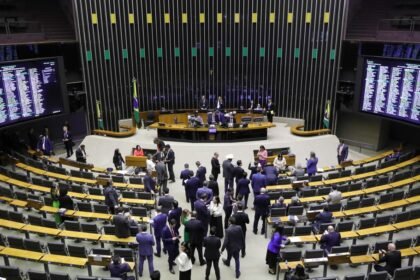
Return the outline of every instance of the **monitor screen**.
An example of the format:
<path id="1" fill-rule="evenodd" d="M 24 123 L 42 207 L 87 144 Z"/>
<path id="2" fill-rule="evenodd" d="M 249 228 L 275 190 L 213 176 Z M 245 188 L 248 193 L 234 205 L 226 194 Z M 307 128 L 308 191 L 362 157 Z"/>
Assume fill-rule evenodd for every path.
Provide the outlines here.
<path id="1" fill-rule="evenodd" d="M 420 62 L 416 62 L 405 60 L 401 60 L 381 58 L 365 58 L 363 68 L 363 77 L 361 91 L 360 107 L 361 111 L 391 118 L 416 124 L 420 124 Z"/>
<path id="2" fill-rule="evenodd" d="M 0 64 L 0 127 L 22 121 L 64 112 L 63 98 L 60 81 L 59 72 L 58 58 L 50 58 L 39 60 L 15 61 Z"/>

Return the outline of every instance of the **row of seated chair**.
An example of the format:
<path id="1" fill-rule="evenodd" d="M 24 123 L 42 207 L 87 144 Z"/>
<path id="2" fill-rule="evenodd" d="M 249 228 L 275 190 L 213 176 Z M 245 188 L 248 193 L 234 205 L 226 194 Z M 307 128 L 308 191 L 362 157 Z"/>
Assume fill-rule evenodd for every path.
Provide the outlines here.
<path id="1" fill-rule="evenodd" d="M 416 280 L 420 279 L 420 266 L 409 266 L 402 268 L 396 269 L 392 278 L 392 280 Z M 345 276 L 342 280 L 387 280 L 389 279 L 388 274 L 387 272 L 372 272 L 367 275 L 361 274 Z"/>
<path id="2" fill-rule="evenodd" d="M 143 192 L 127 191 L 123 191 L 123 197 L 119 199 L 121 203 L 136 204 L 143 204 L 152 207 L 154 206 L 155 202 L 153 195 L 151 193 Z M 84 193 L 84 188 L 80 186 L 76 186 L 72 185 L 67 187 L 80 192 L 71 191 L 67 194 L 71 197 L 83 200 L 89 200 L 101 202 L 104 202 L 105 198 L 100 189 L 93 191 L 91 187 L 88 190 L 89 194 Z M 25 189 L 33 191 L 37 191 L 45 193 L 51 193 L 51 187 L 45 187 L 37 185 L 30 184 L 25 182 L 15 180 L 3 175 L 0 175 L 0 181 L 7 184 L 12 187 L 14 186 Z M 2 196 L 10 196 L 10 192 L 5 188 L 1 188 Z M 90 194 L 90 192 L 94 193 L 96 194 Z"/>
<path id="3" fill-rule="evenodd" d="M 397 173 L 398 170 L 402 170 L 408 167 L 412 168 L 412 172 L 407 172 L 402 175 L 398 175 L 396 179 L 398 180 L 399 176 L 404 177 L 408 176 L 412 176 L 412 174 L 419 175 L 420 173 L 420 167 L 418 166 L 414 167 L 412 166 L 417 165 L 420 160 L 420 156 L 416 156 L 416 157 L 398 164 L 371 172 L 364 173 L 356 175 L 348 175 L 351 170 L 345 170 L 348 176 L 344 176 L 339 178 L 323 180 L 323 175 L 315 175 L 310 177 L 306 176 L 296 178 L 299 181 L 309 181 L 308 185 L 311 187 L 320 187 L 328 185 L 334 185 L 342 183 L 346 183 L 376 177 L 390 173 Z M 272 190 L 278 189 L 290 188 L 293 186 L 291 185 L 292 179 L 290 178 L 280 178 L 277 185 L 267 187 Z"/>
<path id="4" fill-rule="evenodd" d="M 50 273 L 40 272 L 29 269 L 26 275 L 18 268 L 20 267 L 12 266 L 0 266 L 0 277 L 2 277 L 6 279 L 21 280 L 27 279 L 30 280 L 71 280 L 69 274 L 57 273 Z"/>
<path id="5" fill-rule="evenodd" d="M 360 196 L 373 194 L 378 192 L 389 191 L 406 186 L 411 186 L 420 181 L 420 175 L 416 175 L 415 177 L 400 180 L 389 184 L 373 179 L 364 183 L 360 182 L 337 186 L 337 190 L 341 192 L 343 199 Z M 269 191 L 268 193 L 270 200 L 277 199 L 281 196 L 286 199 L 285 203 L 290 203 L 289 199 L 298 195 L 302 203 L 306 203 L 321 202 L 325 201 L 325 197 L 333 190 L 330 186 L 317 189 L 303 189 L 299 191 L 293 190 Z M 418 187 L 410 190 L 414 197 L 418 191 Z"/>
<path id="6" fill-rule="evenodd" d="M 111 252 L 111 249 L 99 248 L 92 248 L 88 250 L 85 246 L 71 245 L 69 244 L 67 245 L 61 242 L 47 242 L 45 245 L 38 240 L 29 239 L 13 236 L 8 236 L 0 235 L 0 246 L 14 248 L 23 250 L 32 251 L 49 254 L 68 256 L 80 258 L 86 258 L 90 255 L 106 255 L 104 256 L 118 255 L 128 262 L 133 262 L 135 258 L 134 259 L 134 254 L 132 249 L 128 248 L 114 248 Z"/>

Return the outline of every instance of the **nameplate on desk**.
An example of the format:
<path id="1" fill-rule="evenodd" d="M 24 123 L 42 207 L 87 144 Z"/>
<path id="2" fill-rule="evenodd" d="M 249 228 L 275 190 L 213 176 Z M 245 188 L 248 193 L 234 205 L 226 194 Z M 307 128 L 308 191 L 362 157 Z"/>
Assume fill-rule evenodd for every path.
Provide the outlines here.
<path id="1" fill-rule="evenodd" d="M 298 189 L 302 187 L 305 182 L 307 182 L 306 180 L 302 180 L 300 181 L 294 181 L 292 184 L 293 189 Z"/>
<path id="2" fill-rule="evenodd" d="M 305 265 L 309 264 L 314 265 L 320 265 L 328 262 L 328 258 L 326 257 L 323 257 L 319 258 L 311 258 L 305 259 L 303 260 L 304 264 Z"/>
<path id="3" fill-rule="evenodd" d="M 308 220 L 308 221 L 312 221 L 315 220 L 316 214 L 317 216 L 320 212 L 321 214 L 321 210 L 309 210 L 306 212 L 306 216 Z"/>
<path id="4" fill-rule="evenodd" d="M 159 127 L 164 127 L 165 125 L 165 123 L 160 122 L 158 123 Z"/>
<path id="5" fill-rule="evenodd" d="M 30 199 L 27 200 L 27 205 L 29 208 L 33 208 L 38 210 L 42 208 L 44 206 L 42 202 L 38 200 Z"/>
<path id="6" fill-rule="evenodd" d="M 104 266 L 110 263 L 111 261 L 111 256 L 109 255 L 100 255 L 90 254 L 92 255 L 88 255 L 88 263 L 91 265 L 95 265 Z"/>
<path id="7" fill-rule="evenodd" d="M 328 254 L 328 263 L 331 264 L 336 264 L 349 263 L 350 255 L 350 253 L 348 252 L 342 252 L 344 253 L 340 253 Z"/>

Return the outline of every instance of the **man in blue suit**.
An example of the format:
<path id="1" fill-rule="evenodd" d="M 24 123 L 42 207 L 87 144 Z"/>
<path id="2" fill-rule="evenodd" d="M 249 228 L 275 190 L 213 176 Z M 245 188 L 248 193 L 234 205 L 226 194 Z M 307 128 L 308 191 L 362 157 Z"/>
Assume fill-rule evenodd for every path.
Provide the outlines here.
<path id="1" fill-rule="evenodd" d="M 196 173 L 196 177 L 198 177 L 201 183 L 202 185 L 206 179 L 206 169 L 205 167 L 201 165 L 200 161 L 196 161 L 197 170 Z"/>
<path id="2" fill-rule="evenodd" d="M 189 203 L 189 198 L 187 192 L 186 185 L 186 181 L 190 179 L 193 175 L 193 171 L 191 170 L 189 170 L 189 165 L 190 164 L 186 163 L 184 165 L 184 170 L 182 170 L 180 174 L 180 178 L 182 182 L 182 186 L 185 188 L 185 191 L 187 203 Z"/>
<path id="3" fill-rule="evenodd" d="M 336 232 L 335 231 L 333 226 L 328 226 L 327 232 L 322 235 L 320 241 L 321 245 L 320 247 L 325 250 L 325 254 L 327 254 L 331 252 L 331 248 L 335 246 L 340 246 L 341 242 L 341 237 L 340 233 Z"/>
<path id="4" fill-rule="evenodd" d="M 318 159 L 315 154 L 316 153 L 312 152 L 310 153 L 310 157 L 311 158 L 307 159 L 306 171 L 309 177 L 310 176 L 315 175 L 317 171 L 317 167 Z"/>
<path id="5" fill-rule="evenodd" d="M 346 145 L 341 139 L 340 142 L 337 148 L 337 159 L 339 164 L 340 164 L 346 160 L 348 156 L 348 145 Z"/>
<path id="6" fill-rule="evenodd" d="M 203 187 L 199 188 L 196 193 L 196 198 L 197 200 L 204 196 L 205 194 L 207 197 L 206 205 L 208 205 L 211 201 L 213 198 L 213 191 L 209 188 L 208 187 L 208 181 L 206 181 L 203 183 Z"/>
<path id="7" fill-rule="evenodd" d="M 156 242 L 156 248 L 157 252 L 155 254 L 156 258 L 161 256 L 161 247 L 162 231 L 165 226 L 167 222 L 167 215 L 163 213 L 161 213 L 161 207 L 157 207 L 156 211 L 157 215 L 152 219 L 152 223 Z"/>
<path id="8" fill-rule="evenodd" d="M 210 220 L 210 213 L 207 207 L 206 203 L 207 199 L 207 195 L 205 194 L 203 194 L 200 199 L 195 202 L 194 207 L 195 210 L 197 214 L 197 219 L 201 221 L 203 225 L 204 231 L 204 236 L 207 236 L 208 228 Z"/>
<path id="9" fill-rule="evenodd" d="M 176 228 L 179 231 L 181 221 L 180 221 L 182 213 L 182 208 L 178 206 L 178 201 L 174 200 L 173 203 L 173 209 L 169 211 L 168 218 L 168 220 L 172 220 L 172 219 L 176 220 L 177 223 Z"/>
<path id="10" fill-rule="evenodd" d="M 175 259 L 179 252 L 178 248 L 179 246 L 179 239 L 180 237 L 177 229 L 176 228 L 176 222 L 175 220 L 171 220 L 168 225 L 165 226 L 162 231 L 162 239 L 164 243 L 164 247 L 168 253 L 168 257 L 169 271 L 173 274 L 175 274 L 173 267 L 175 264 Z"/>
<path id="11" fill-rule="evenodd" d="M 139 273 L 140 277 L 142 276 L 143 272 L 143 266 L 145 259 L 147 259 L 149 268 L 149 275 L 150 273 L 151 275 L 154 270 L 153 261 L 153 247 L 155 244 L 155 242 L 152 235 L 151 234 L 147 232 L 147 227 L 144 223 L 141 226 L 141 232 L 136 235 L 136 239 L 139 246 L 138 245 L 139 251 Z"/>
<path id="12" fill-rule="evenodd" d="M 156 181 L 150 176 L 150 172 L 146 169 L 145 173 L 146 173 L 143 179 L 143 181 L 144 187 L 146 192 L 153 193 L 153 195 L 156 191 Z"/>
<path id="13" fill-rule="evenodd" d="M 321 224 L 325 224 L 333 222 L 332 221 L 332 212 L 330 212 L 328 206 L 325 206 L 322 212 L 316 215 L 314 225 L 313 223 L 313 228 L 315 232 L 319 232 L 319 227 L 320 229 Z"/>
<path id="14" fill-rule="evenodd" d="M 278 173 L 277 168 L 271 165 L 269 166 L 265 166 L 264 168 L 264 172 L 266 176 L 266 184 L 269 185 L 276 185 L 277 183 Z"/>
<path id="15" fill-rule="evenodd" d="M 191 207 L 191 211 L 195 210 L 194 209 L 194 203 L 196 200 L 196 195 L 197 191 L 202 185 L 199 178 L 196 176 L 192 177 L 186 182 L 186 190 L 190 201 Z"/>
<path id="16" fill-rule="evenodd" d="M 255 197 L 254 204 L 255 212 L 253 230 L 254 234 L 257 234 L 258 230 L 258 223 L 260 218 L 262 219 L 263 225 L 261 232 L 261 234 L 265 234 L 265 229 L 266 219 L 268 215 L 269 211 L 270 201 L 269 197 L 266 193 L 266 189 L 262 188 L 260 194 Z"/>
<path id="17" fill-rule="evenodd" d="M 254 195 L 254 200 L 260 193 L 261 188 L 265 188 L 266 186 L 266 177 L 263 173 L 262 175 L 262 170 L 260 166 L 257 170 L 258 172 L 252 176 L 251 183 Z"/>

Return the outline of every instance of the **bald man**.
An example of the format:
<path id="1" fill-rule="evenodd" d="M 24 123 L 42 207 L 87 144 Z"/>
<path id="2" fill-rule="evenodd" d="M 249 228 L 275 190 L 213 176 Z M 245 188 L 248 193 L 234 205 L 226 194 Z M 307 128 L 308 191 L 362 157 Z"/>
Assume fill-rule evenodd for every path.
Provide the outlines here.
<path id="1" fill-rule="evenodd" d="M 387 271 L 392 276 L 397 268 L 401 268 L 401 255 L 400 251 L 397 251 L 394 243 L 389 243 L 388 246 L 388 251 L 382 250 L 379 251 L 379 255 L 380 259 L 379 258 L 378 263 L 385 262 L 385 266 L 380 266 L 382 265 L 376 264 L 374 265 L 374 269 L 377 271 Z"/>
<path id="2" fill-rule="evenodd" d="M 328 226 L 327 230 L 324 232 L 322 236 L 320 241 L 321 245 L 321 248 L 324 249 L 325 253 L 327 254 L 331 252 L 331 248 L 334 246 L 340 246 L 341 240 L 341 234 L 335 231 L 333 226 Z"/>

